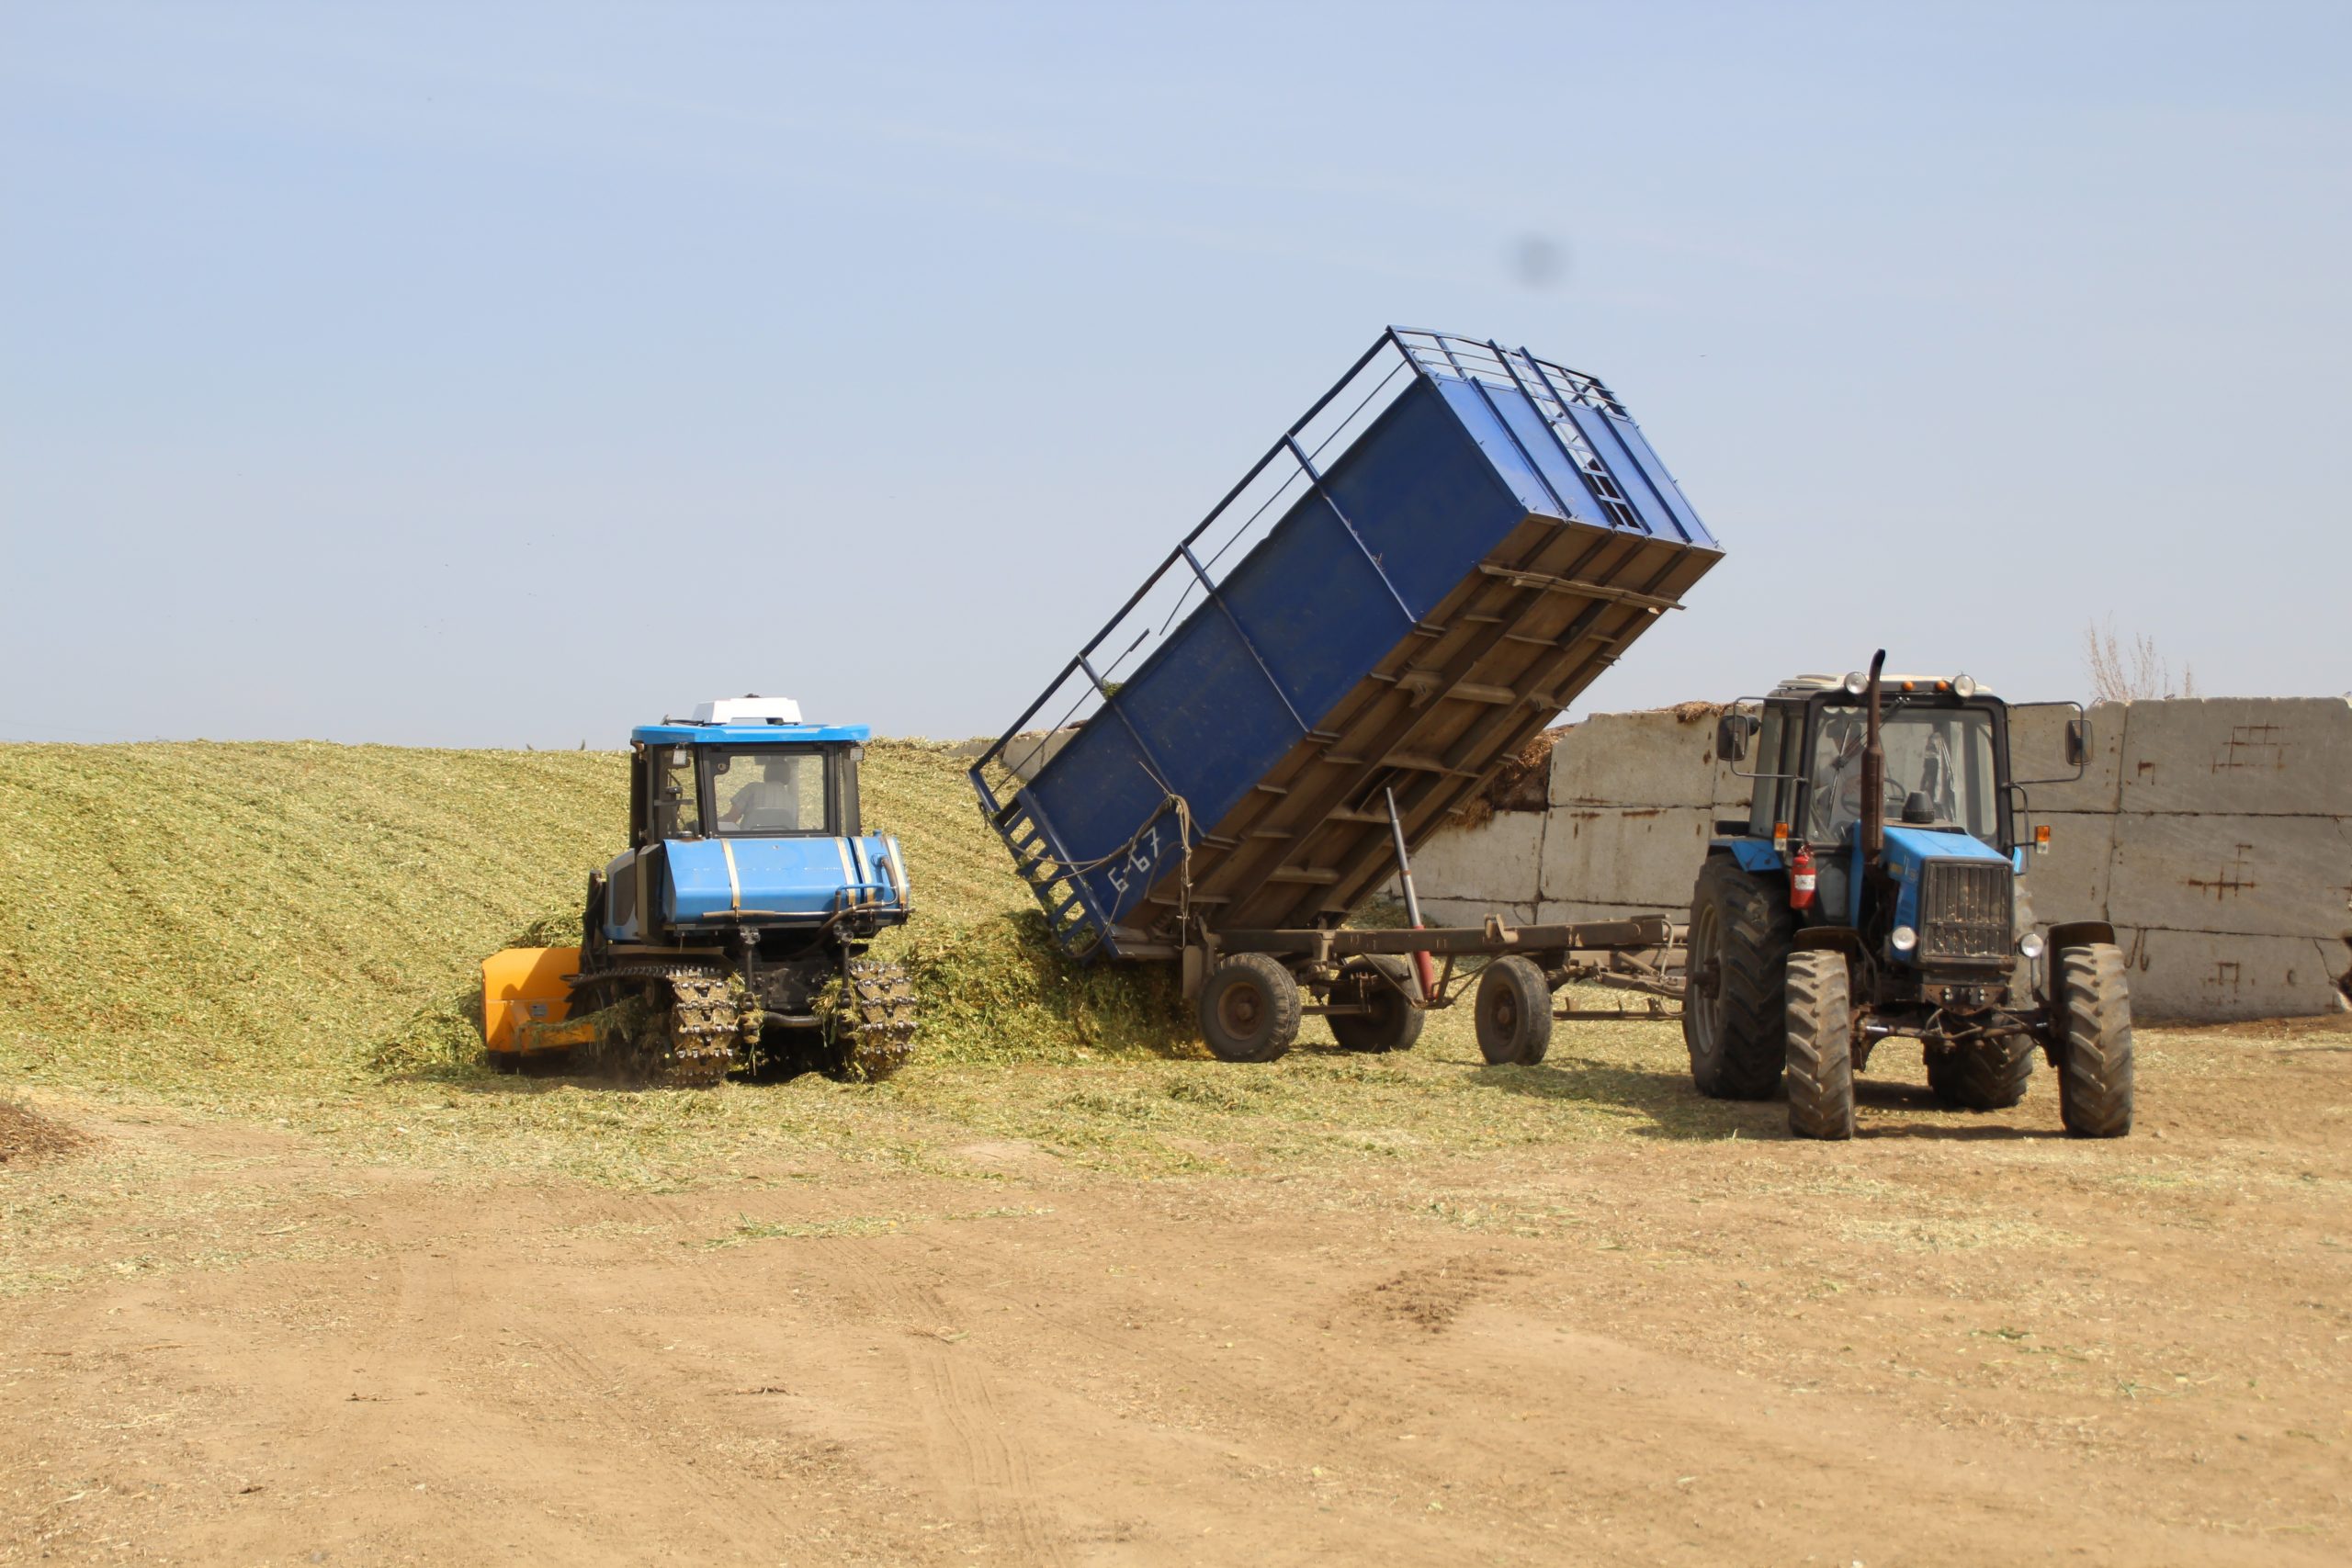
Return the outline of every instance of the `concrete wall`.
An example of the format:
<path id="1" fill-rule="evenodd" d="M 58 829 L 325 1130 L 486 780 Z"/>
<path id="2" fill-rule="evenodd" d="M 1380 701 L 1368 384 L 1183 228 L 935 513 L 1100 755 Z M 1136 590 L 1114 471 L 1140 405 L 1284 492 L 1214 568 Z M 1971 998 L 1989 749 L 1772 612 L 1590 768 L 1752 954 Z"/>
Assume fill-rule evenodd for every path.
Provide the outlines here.
<path id="1" fill-rule="evenodd" d="M 2151 1021 L 2206 1021 L 2321 1013 L 2352 1007 L 2345 987 L 2352 969 L 2352 704 L 2341 699 L 2184 699 L 2104 705 L 2093 710 L 2093 754 L 2081 780 L 2029 785 L 2030 820 L 2052 827 L 2051 852 L 2033 860 L 2027 881 L 2037 922 L 2100 918 L 2115 925 L 2132 967 L 2136 1015 Z M 1680 709 L 1594 716 L 1564 731 L 1552 757 L 1547 811 L 1501 811 L 1481 828 L 1442 835 L 1418 855 L 1414 871 L 1429 919 L 1471 924 L 1491 909 L 1525 922 L 1684 909 L 1715 818 L 1745 815 L 1749 786 L 1712 756 L 1715 709 L 1689 704 Z M 2064 707 L 2022 705 L 2013 710 L 2012 752 L 2020 776 L 2063 772 Z"/>

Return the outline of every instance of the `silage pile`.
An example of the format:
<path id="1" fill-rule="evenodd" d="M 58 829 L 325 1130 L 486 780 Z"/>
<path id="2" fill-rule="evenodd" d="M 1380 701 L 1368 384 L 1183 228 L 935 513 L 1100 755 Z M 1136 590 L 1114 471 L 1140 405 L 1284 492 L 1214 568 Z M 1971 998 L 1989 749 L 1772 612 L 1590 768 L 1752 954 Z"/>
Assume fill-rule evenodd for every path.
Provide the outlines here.
<path id="1" fill-rule="evenodd" d="M 572 942 L 586 874 L 625 842 L 626 766 L 618 753 L 465 751 L 324 745 L 188 743 L 127 746 L 0 746 L 0 1081 L 137 1086 L 230 1095 L 393 1074 L 462 1075 L 479 1072 L 478 964 L 500 945 Z M 882 947 L 913 969 L 922 1019 L 916 1061 L 989 1061 L 1064 1054 L 1194 1050 L 1174 988 L 1159 970 L 1069 966 L 1044 941 L 1042 919 L 977 810 L 956 756 L 928 742 L 879 742 L 868 750 L 865 821 L 901 839 L 912 869 L 918 921 Z"/>

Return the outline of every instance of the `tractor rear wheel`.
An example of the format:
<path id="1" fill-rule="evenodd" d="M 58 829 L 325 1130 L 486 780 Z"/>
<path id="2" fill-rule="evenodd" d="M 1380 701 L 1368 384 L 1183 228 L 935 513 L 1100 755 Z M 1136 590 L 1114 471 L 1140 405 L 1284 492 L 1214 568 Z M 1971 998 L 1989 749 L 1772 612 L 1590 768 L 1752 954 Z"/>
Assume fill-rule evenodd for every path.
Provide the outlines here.
<path id="1" fill-rule="evenodd" d="M 1536 1065 L 1546 1055 L 1554 1021 L 1550 990 L 1538 965 L 1523 956 L 1510 956 L 1489 964 L 1481 978 L 1475 1002 L 1476 1032 L 1483 1055 L 1488 1065 Z"/>
<path id="2" fill-rule="evenodd" d="M 1264 953 L 1239 953 L 1229 956 L 1210 972 L 1202 988 L 1198 1007 L 1201 1031 L 1214 1056 L 1227 1062 L 1264 1063 L 1280 1058 L 1293 1044 L 1301 1022 L 1301 1001 L 1297 982 L 1275 959 Z"/>
<path id="3" fill-rule="evenodd" d="M 1328 1015 L 1327 1021 L 1336 1042 L 1347 1050 L 1379 1054 L 1409 1049 L 1417 1043 L 1426 1021 L 1426 1012 L 1410 1002 L 1405 988 L 1410 984 L 1408 960 L 1392 955 L 1368 955 L 1351 959 L 1343 965 L 1329 998 L 1336 1004 L 1367 1008 L 1367 1012 Z"/>
<path id="4" fill-rule="evenodd" d="M 1992 1042 L 1946 1050 L 1928 1049 L 1926 1057 L 1928 1084 L 1939 1103 L 1948 1108 L 1982 1111 L 2012 1108 L 2024 1098 L 2033 1068 L 2033 1046 L 2024 1036 L 2007 1036 Z"/>
<path id="5" fill-rule="evenodd" d="M 1830 1140 L 1849 1140 L 1855 1132 L 1855 1100 L 1851 1057 L 1852 1020 L 1849 970 L 1843 953 L 1811 949 L 1790 955 L 1786 972 L 1786 1071 L 1791 1130 L 1795 1136 Z"/>
<path id="6" fill-rule="evenodd" d="M 1695 1086 L 1714 1099 L 1763 1100 L 1780 1085 L 1785 1058 L 1785 981 L 1795 921 L 1783 892 L 1766 877 L 1744 870 L 1728 854 L 1709 858 L 1697 879 L 1690 930 L 1683 1029 Z"/>
<path id="7" fill-rule="evenodd" d="M 2104 1138 L 2128 1135 L 2132 1122 L 2134 1084 L 2133 1046 L 2125 965 L 2120 950 L 2111 943 L 2091 943 L 2063 949 L 2058 955 L 2055 997 L 2063 1039 L 2059 1058 L 2059 1086 L 2062 1122 L 2074 1136 Z"/>

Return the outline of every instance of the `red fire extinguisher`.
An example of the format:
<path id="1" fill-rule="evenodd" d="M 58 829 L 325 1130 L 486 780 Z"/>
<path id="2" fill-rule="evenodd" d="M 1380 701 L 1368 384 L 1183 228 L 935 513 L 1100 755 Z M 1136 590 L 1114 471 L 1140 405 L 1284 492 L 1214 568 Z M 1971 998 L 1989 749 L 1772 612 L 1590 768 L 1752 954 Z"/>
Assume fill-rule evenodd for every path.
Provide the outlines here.
<path id="1" fill-rule="evenodd" d="M 1800 910 L 1811 908 L 1815 902 L 1817 882 L 1815 868 L 1809 846 L 1801 842 L 1797 847 L 1791 863 L 1790 906 Z"/>

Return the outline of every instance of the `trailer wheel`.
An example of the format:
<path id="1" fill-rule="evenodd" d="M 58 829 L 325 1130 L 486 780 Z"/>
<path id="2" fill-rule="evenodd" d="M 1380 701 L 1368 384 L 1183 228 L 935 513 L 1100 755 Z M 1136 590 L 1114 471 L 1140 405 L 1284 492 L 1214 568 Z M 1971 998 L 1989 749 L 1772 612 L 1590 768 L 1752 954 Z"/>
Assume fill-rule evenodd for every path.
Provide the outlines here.
<path id="1" fill-rule="evenodd" d="M 1408 961 L 1391 955 L 1369 955 L 1350 959 L 1342 967 L 1330 997 L 1334 1002 L 1370 1009 L 1366 1013 L 1328 1016 L 1327 1021 L 1336 1042 L 1347 1050 L 1370 1053 L 1386 1053 L 1411 1049 L 1420 1036 L 1427 1014 L 1410 1003 L 1404 987 L 1409 983 Z"/>
<path id="2" fill-rule="evenodd" d="M 1851 1058 L 1852 1019 L 1846 957 L 1835 952 L 1813 950 L 1790 954 L 1786 973 L 1786 1072 L 1791 1131 L 1795 1136 L 1830 1140 L 1849 1140 L 1855 1132 L 1855 1104 Z"/>
<path id="3" fill-rule="evenodd" d="M 1759 1100 L 1770 1098 L 1781 1082 L 1785 1057 L 1785 975 L 1795 923 L 1783 894 L 1762 876 L 1744 871 L 1729 855 L 1716 855 L 1705 862 L 1695 886 L 1687 956 L 1688 985 L 1682 1022 L 1694 1083 L 1702 1094 L 1716 1098 Z"/>
<path id="4" fill-rule="evenodd" d="M 1300 1027 L 1302 1005 L 1297 982 L 1276 960 L 1263 953 L 1239 953 L 1229 956 L 1210 973 L 1199 997 L 1199 1026 L 1213 1055 L 1223 1061 L 1258 1063 L 1273 1061 L 1289 1050 Z"/>
<path id="5" fill-rule="evenodd" d="M 1928 1050 L 1926 1056 L 1928 1084 L 1939 1103 L 1948 1108 L 1980 1111 L 2012 1108 L 2024 1098 L 2033 1068 L 2032 1042 L 2021 1036 L 2008 1036 L 1993 1042 L 1948 1050 Z"/>
<path id="6" fill-rule="evenodd" d="M 1546 1055 L 1553 1025 L 1550 991 L 1541 969 L 1527 957 L 1512 956 L 1489 964 L 1481 978 L 1475 1003 L 1476 1032 L 1483 1055 L 1488 1065 L 1536 1065 Z"/>
<path id="7" fill-rule="evenodd" d="M 2133 1047 L 2125 966 L 2120 949 L 2110 943 L 2091 943 L 2063 949 L 2058 955 L 2056 998 L 2064 1040 L 2058 1067 L 2062 1122 L 2069 1134 L 2080 1137 L 2119 1137 L 2132 1131 L 2134 1089 Z"/>
<path id="8" fill-rule="evenodd" d="M 492 1072 L 503 1075 L 515 1073 L 519 1068 L 521 1060 L 519 1053 L 492 1049 L 484 1051 L 486 1063 Z"/>

